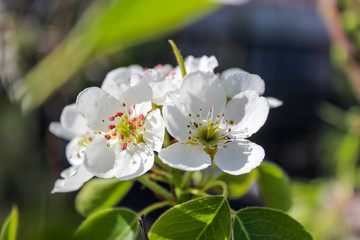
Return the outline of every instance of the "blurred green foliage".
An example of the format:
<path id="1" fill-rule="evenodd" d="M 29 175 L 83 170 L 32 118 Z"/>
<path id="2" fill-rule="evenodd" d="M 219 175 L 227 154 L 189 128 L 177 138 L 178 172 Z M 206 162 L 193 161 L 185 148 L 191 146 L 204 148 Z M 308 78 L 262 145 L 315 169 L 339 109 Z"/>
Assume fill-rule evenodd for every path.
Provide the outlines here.
<path id="1" fill-rule="evenodd" d="M 212 1 L 206 0 L 175 0 L 171 1 L 163 0 L 156 0 L 152 1 L 142 0 L 108 0 L 106 1 L 94 1 L 63 42 L 49 55 L 26 75 L 23 80 L 14 90 L 14 96 L 17 101 L 21 102 L 22 109 L 26 112 L 30 111 L 42 104 L 45 100 L 68 80 L 71 76 L 85 65 L 95 59 L 115 51 L 123 49 L 145 41 L 159 37 L 195 20 L 219 6 Z"/>

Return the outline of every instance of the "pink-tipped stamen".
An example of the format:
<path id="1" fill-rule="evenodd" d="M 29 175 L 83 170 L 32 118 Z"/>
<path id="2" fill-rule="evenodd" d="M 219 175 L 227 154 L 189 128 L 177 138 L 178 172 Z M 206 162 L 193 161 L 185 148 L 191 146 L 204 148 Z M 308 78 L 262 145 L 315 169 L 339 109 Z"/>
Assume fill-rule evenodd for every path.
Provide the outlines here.
<path id="1" fill-rule="evenodd" d="M 144 115 L 142 114 L 140 114 L 139 117 L 140 120 L 143 120 L 144 119 Z"/>
<path id="2" fill-rule="evenodd" d="M 129 144 L 130 142 L 131 144 L 132 139 L 128 139 L 126 142 Z"/>
<path id="3" fill-rule="evenodd" d="M 108 125 L 108 127 L 110 130 L 115 128 L 115 125 Z"/>
<path id="4" fill-rule="evenodd" d="M 105 134 L 105 138 L 108 140 L 112 139 L 111 138 L 111 136 L 107 134 L 106 136 Z"/>
<path id="5" fill-rule="evenodd" d="M 123 115 L 123 113 L 121 112 L 117 112 L 117 116 L 122 117 Z"/>
<path id="6" fill-rule="evenodd" d="M 131 112 L 130 107 L 127 111 L 127 112 L 130 116 Z"/>
<path id="7" fill-rule="evenodd" d="M 112 136 L 117 136 L 117 133 L 116 132 L 112 132 Z"/>
<path id="8" fill-rule="evenodd" d="M 119 139 L 124 140 L 124 135 L 123 134 L 119 134 Z"/>
<path id="9" fill-rule="evenodd" d="M 109 119 L 110 121 L 114 121 L 115 120 L 115 116 L 110 116 Z"/>
<path id="10" fill-rule="evenodd" d="M 121 146 L 121 150 L 126 150 L 127 146 L 128 145 L 124 144 Z"/>
<path id="11" fill-rule="evenodd" d="M 136 104 L 134 103 L 133 102 L 132 107 L 135 111 Z"/>
<path id="12" fill-rule="evenodd" d="M 133 131 L 132 129 L 130 132 L 131 135 L 134 135 L 135 133 L 134 129 Z"/>

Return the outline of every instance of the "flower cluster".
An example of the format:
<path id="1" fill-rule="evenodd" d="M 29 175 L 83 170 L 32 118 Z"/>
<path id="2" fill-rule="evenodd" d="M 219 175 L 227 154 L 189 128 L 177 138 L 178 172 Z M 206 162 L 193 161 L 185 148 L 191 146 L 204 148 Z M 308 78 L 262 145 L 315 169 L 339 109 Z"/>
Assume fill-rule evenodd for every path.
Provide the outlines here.
<path id="1" fill-rule="evenodd" d="M 57 136 L 70 140 L 66 148 L 66 155 L 71 166 L 60 174 L 62 178 L 56 181 L 53 192 L 65 192 L 77 190 L 87 181 L 94 176 L 102 178 L 117 178 L 124 181 L 140 176 L 152 168 L 156 151 L 160 160 L 171 167 L 187 171 L 199 171 L 215 163 L 224 172 L 235 175 L 246 173 L 259 165 L 264 157 L 264 149 L 246 139 L 256 132 L 265 123 L 270 107 L 281 106 L 281 101 L 261 96 L 265 89 L 264 81 L 258 76 L 239 69 L 230 69 L 216 75 L 213 70 L 219 65 L 215 56 L 196 58 L 188 56 L 183 63 L 187 73 L 184 77 L 179 65 L 174 68 L 170 65 L 158 65 L 150 70 L 136 65 L 116 69 L 108 73 L 100 88 L 92 87 L 83 90 L 78 96 L 75 104 L 65 106 L 59 122 L 50 123 L 50 131 Z M 174 143 L 163 148 L 164 137 L 167 132 L 175 139 Z"/>

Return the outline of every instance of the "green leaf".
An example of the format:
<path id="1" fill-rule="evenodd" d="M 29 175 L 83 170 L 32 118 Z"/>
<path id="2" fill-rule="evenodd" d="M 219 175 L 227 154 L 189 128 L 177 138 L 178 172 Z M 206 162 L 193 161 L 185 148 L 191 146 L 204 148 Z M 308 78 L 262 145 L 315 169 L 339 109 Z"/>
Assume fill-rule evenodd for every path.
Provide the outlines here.
<path id="1" fill-rule="evenodd" d="M 240 239 L 249 240 L 262 240 L 266 239 L 277 240 L 309 240 L 313 239 L 312 237 L 302 225 L 285 213 L 281 211 L 267 208 L 252 207 L 241 210 L 236 213 L 233 225 L 233 239 L 236 240 Z"/>
<path id="2" fill-rule="evenodd" d="M 154 224 L 149 234 L 149 238 L 152 240 L 161 240 L 170 239 L 175 240 L 177 239 L 182 240 L 186 239 L 187 240 L 199 239 L 210 240 L 214 239 L 218 240 L 229 239 L 231 227 L 231 217 L 229 204 L 223 196 L 212 196 L 210 197 L 205 197 L 190 201 L 172 208 L 163 214 Z"/>
<path id="3" fill-rule="evenodd" d="M 267 162 L 263 162 L 257 169 L 259 173 L 258 186 L 259 184 L 260 193 L 265 205 L 265 206 L 282 210 L 287 211 L 291 207 L 292 201 L 291 193 L 291 189 L 288 176 L 286 174 L 280 167 L 273 163 Z"/>
<path id="4" fill-rule="evenodd" d="M 258 176 L 258 172 L 256 171 L 251 171 L 250 173 L 237 176 L 233 175 L 230 175 L 223 172 L 217 175 L 216 179 L 225 182 L 228 188 L 228 198 L 231 199 L 237 199 L 241 197 L 245 194 L 246 194 L 249 189 L 254 183 L 257 180 Z M 222 191 L 221 189 L 220 194 Z"/>
<path id="5" fill-rule="evenodd" d="M 77 210 L 80 214 L 84 216 L 88 216 L 93 213 L 103 209 L 115 206 L 116 204 L 120 202 L 122 198 L 126 195 L 133 185 L 133 181 L 121 181 L 115 178 L 111 179 L 94 179 L 85 184 L 81 190 L 78 194 L 75 200 L 75 206 Z"/>
<path id="6" fill-rule="evenodd" d="M 2 227 L 0 236 L 0 240 L 14 240 L 16 239 L 18 223 L 18 210 L 16 206 L 13 206 L 11 213 L 9 215 L 5 221 Z"/>
<path id="7" fill-rule="evenodd" d="M 80 226 L 75 233 L 74 238 L 76 240 L 100 239 L 103 240 L 131 240 L 136 239 L 139 229 L 137 222 L 138 218 L 138 215 L 129 209 L 121 208 L 116 209 L 106 209 L 95 213 L 87 218 Z"/>
<path id="8" fill-rule="evenodd" d="M 109 0 L 105 1 L 94 1 L 64 41 L 40 63 L 26 75 L 21 84 L 15 89 L 14 96 L 17 101 L 21 101 L 23 111 L 29 111 L 37 107 L 41 104 L 55 91 L 60 87 L 75 73 L 86 64 L 98 57 L 108 54 L 145 41 L 159 37 L 191 22 L 210 12 L 220 6 L 209 0 L 199 0 L 195 1 L 191 0 L 154 0 L 150 1 L 146 0 Z"/>

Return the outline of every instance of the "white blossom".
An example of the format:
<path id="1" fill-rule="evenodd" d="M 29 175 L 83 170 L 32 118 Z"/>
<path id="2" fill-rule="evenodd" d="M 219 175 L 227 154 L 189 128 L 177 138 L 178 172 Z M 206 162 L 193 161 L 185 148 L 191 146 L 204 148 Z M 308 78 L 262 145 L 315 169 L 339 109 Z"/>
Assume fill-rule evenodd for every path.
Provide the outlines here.
<path id="1" fill-rule="evenodd" d="M 264 151 L 261 146 L 255 144 L 246 139 L 256 132 L 265 123 L 269 110 L 269 106 L 268 101 L 257 92 L 253 90 L 245 90 L 233 96 L 231 100 L 227 102 L 226 90 L 222 85 L 220 79 L 213 72 L 194 72 L 186 75 L 182 84 L 178 97 L 173 97 L 166 102 L 163 107 L 163 114 L 167 130 L 171 135 L 179 141 L 160 151 L 159 158 L 165 163 L 172 167 L 188 171 L 195 171 L 203 169 L 212 164 L 212 161 L 223 171 L 230 174 L 237 175 L 249 172 L 260 164 L 264 157 Z"/>

